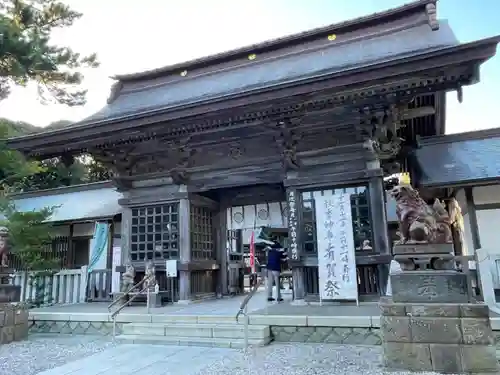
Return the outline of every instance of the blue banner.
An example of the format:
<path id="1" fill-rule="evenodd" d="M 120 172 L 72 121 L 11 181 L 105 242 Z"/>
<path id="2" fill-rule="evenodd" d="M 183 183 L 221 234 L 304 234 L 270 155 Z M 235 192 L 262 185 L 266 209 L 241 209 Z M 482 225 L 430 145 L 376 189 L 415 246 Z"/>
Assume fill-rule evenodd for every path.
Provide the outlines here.
<path id="1" fill-rule="evenodd" d="M 91 256 L 89 261 L 88 272 L 92 272 L 96 267 L 104 254 L 104 257 L 107 253 L 107 249 L 109 234 L 109 224 L 105 222 L 96 222 L 95 227 L 94 234 L 91 243 Z"/>

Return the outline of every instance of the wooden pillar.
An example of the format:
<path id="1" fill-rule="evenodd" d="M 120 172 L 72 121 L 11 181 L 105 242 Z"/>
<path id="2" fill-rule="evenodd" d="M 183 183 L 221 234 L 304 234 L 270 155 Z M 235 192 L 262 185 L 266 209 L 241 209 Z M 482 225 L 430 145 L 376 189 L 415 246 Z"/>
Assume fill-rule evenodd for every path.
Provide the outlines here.
<path id="1" fill-rule="evenodd" d="M 474 251 L 481 248 L 481 244 L 480 239 L 478 223 L 476 210 L 476 206 L 474 201 L 473 192 L 473 187 L 465 187 L 465 193 L 467 208 L 467 212 L 469 219 L 471 234 Z"/>
<path id="2" fill-rule="evenodd" d="M 373 239 L 373 247 L 379 254 L 391 254 L 391 247 L 389 243 L 388 228 L 386 212 L 385 195 L 383 180 L 383 176 L 378 176 L 376 177 L 371 177 L 369 181 L 369 195 L 372 227 Z"/>
<path id="3" fill-rule="evenodd" d="M 179 200 L 179 246 L 180 264 L 187 265 L 191 260 L 190 228 L 190 205 L 188 197 Z M 181 267 L 179 274 L 179 299 L 178 303 L 190 303 L 191 295 L 190 271 Z"/>
<path id="4" fill-rule="evenodd" d="M 122 212 L 121 236 L 121 264 L 124 265 L 130 261 L 130 248 L 131 250 L 130 243 L 131 230 L 132 216 L 132 212 L 131 208 L 122 206 L 123 207 Z"/>
<path id="5" fill-rule="evenodd" d="M 106 269 L 111 269 L 112 267 L 113 243 L 114 233 L 115 231 L 113 218 L 108 221 L 109 227 L 108 239 L 107 256 L 106 265 Z"/>
<path id="6" fill-rule="evenodd" d="M 294 188 L 288 188 L 286 191 L 288 210 L 289 244 L 288 254 L 292 268 L 292 272 L 294 296 L 294 304 L 305 304 L 305 284 L 304 269 L 301 263 L 301 256 L 300 252 L 302 248 L 299 234 L 301 225 L 299 218 L 301 218 L 299 214 L 301 205 L 300 193 Z"/>
<path id="7" fill-rule="evenodd" d="M 370 208 L 373 242 L 372 246 L 378 254 L 391 254 L 392 249 L 389 240 L 386 207 L 386 197 L 383 178 L 383 172 L 380 167 L 380 163 L 377 159 L 366 163 L 371 176 L 368 185 L 368 189 Z M 389 264 L 380 264 L 377 266 L 378 272 L 378 286 L 380 295 L 385 295 L 389 276 Z"/>
<path id="8" fill-rule="evenodd" d="M 75 264 L 75 256 L 76 258 L 75 251 L 75 247 L 73 242 L 74 232 L 74 224 L 70 222 L 69 226 L 68 243 L 68 255 L 66 263 L 67 263 L 66 267 L 69 269 L 73 268 Z"/>
<path id="9" fill-rule="evenodd" d="M 217 293 L 221 295 L 228 295 L 228 270 L 227 247 L 227 208 L 225 204 L 220 204 L 215 220 L 216 226 L 215 230 L 216 250 L 216 259 L 218 262 L 220 267 L 217 280 Z"/>

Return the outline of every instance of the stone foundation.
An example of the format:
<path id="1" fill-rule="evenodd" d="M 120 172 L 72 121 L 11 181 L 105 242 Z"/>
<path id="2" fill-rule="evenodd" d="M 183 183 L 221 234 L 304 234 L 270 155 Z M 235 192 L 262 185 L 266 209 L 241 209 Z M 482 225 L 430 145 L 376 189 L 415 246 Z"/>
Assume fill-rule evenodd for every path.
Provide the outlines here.
<path id="1" fill-rule="evenodd" d="M 30 321 L 29 329 L 29 333 L 38 334 L 62 334 L 85 335 L 96 335 L 109 336 L 113 334 L 113 322 L 87 321 L 62 321 L 40 320 L 38 321 Z M 122 333 L 122 328 L 124 323 L 116 323 L 116 333 L 117 335 Z"/>
<path id="2" fill-rule="evenodd" d="M 27 310 L 17 305 L 9 303 L 0 304 L 0 344 L 7 344 L 14 341 L 18 341 L 26 339 L 28 335 L 28 326 L 29 328 L 28 314 Z"/>
<path id="3" fill-rule="evenodd" d="M 353 345 L 381 345 L 381 340 L 379 330 L 375 328 L 347 327 L 313 327 L 291 326 L 271 326 L 271 334 L 274 341 L 281 342 L 323 343 Z"/>
<path id="4" fill-rule="evenodd" d="M 493 334 L 489 318 L 489 310 L 487 306 L 476 304 L 460 304 L 412 303 L 395 303 L 388 299 L 383 299 L 380 304 L 381 312 L 381 319 L 380 323 L 385 365 L 391 369 L 422 371 L 433 371 L 447 373 L 497 373 L 498 367 L 495 342 L 499 337 Z"/>
<path id="5" fill-rule="evenodd" d="M 339 327 L 317 326 L 313 327 L 309 326 L 284 326 L 270 325 L 272 339 L 277 342 L 325 343 L 351 345 L 382 345 L 381 330 L 375 327 Z M 113 324 L 110 322 L 90 321 L 37 320 L 29 322 L 29 334 L 61 334 L 84 335 L 94 335 L 111 336 L 113 332 Z M 500 349 L 500 331 L 493 331 L 494 340 L 499 351 Z M 124 323 L 116 323 L 116 330 L 117 334 L 121 334 Z"/>

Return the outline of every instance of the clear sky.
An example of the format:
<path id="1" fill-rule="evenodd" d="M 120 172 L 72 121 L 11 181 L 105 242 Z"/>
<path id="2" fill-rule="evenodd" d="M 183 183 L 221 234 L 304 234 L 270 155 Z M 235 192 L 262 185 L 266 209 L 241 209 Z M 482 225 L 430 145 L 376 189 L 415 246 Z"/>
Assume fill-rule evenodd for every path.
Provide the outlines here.
<path id="1" fill-rule="evenodd" d="M 52 122 L 63 119 L 78 121 L 104 107 L 112 81 L 108 78 L 114 74 L 136 72 L 172 64 L 320 26 L 338 22 L 394 7 L 409 2 L 404 0 L 189 0 L 176 1 L 161 0 L 66 0 L 71 5 L 85 15 L 70 29 L 66 29 L 54 35 L 54 42 L 68 45 L 83 53 L 97 52 L 102 66 L 86 73 L 85 87 L 89 90 L 88 103 L 82 108 L 69 108 L 58 105 L 43 105 L 38 102 L 34 88 L 16 89 L 10 98 L 0 103 L 0 116 L 44 126 Z M 497 110 L 500 105 L 500 50 L 499 55 L 483 65 L 480 84 L 464 88 L 464 103 L 458 104 L 455 93 L 449 93 L 447 113 L 447 131 L 451 133 L 495 127 L 500 127 Z M 440 0 L 438 4 L 438 17 L 449 21 L 456 35 L 462 43 L 500 34 L 500 0 Z"/>

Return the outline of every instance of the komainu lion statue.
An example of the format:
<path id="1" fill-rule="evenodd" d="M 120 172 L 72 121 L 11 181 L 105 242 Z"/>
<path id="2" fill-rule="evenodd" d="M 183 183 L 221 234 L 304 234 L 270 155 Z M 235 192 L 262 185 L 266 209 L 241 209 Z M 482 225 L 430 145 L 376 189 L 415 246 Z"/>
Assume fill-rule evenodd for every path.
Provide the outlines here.
<path id="1" fill-rule="evenodd" d="M 393 188 L 390 193 L 396 202 L 396 211 L 399 221 L 400 226 L 399 231 L 400 237 L 399 244 L 412 243 L 432 243 L 437 244 L 452 243 L 452 234 L 450 226 L 450 217 L 444 205 L 440 200 L 436 199 L 431 207 L 420 196 L 418 192 L 409 185 L 400 185 Z"/>

